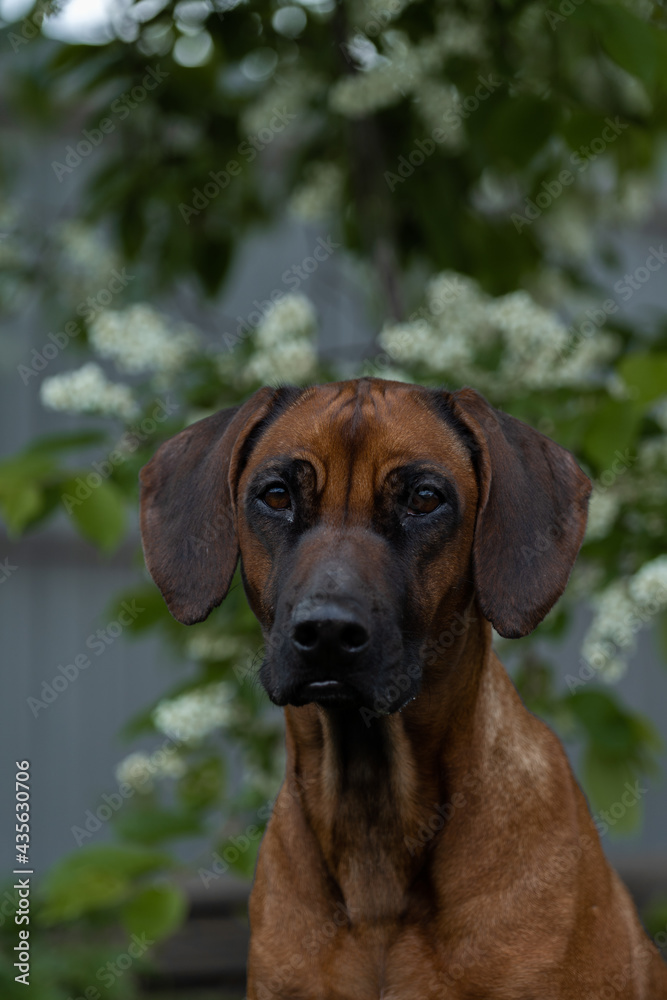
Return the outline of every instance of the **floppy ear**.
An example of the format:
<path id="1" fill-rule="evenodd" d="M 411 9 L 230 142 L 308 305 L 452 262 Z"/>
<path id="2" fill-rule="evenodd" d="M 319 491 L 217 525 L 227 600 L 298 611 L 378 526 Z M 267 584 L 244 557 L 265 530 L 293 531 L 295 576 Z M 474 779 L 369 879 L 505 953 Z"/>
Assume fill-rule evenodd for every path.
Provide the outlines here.
<path id="1" fill-rule="evenodd" d="M 239 556 L 235 517 L 235 486 L 249 436 L 271 412 L 285 390 L 262 388 L 242 405 L 223 410 L 192 425 L 162 444 L 154 456 L 141 470 L 141 533 L 146 564 L 153 579 L 161 591 L 172 615 L 185 625 L 203 621 L 227 594 Z"/>
<path id="2" fill-rule="evenodd" d="M 476 391 L 467 388 L 447 396 L 450 410 L 467 431 L 466 437 L 471 445 L 479 482 L 479 499 L 473 546 L 473 563 L 477 596 L 481 611 L 503 637 L 516 638 L 528 634 L 537 626 L 563 592 L 583 539 L 592 483 L 579 467 L 571 453 L 521 421 L 495 409 Z"/>

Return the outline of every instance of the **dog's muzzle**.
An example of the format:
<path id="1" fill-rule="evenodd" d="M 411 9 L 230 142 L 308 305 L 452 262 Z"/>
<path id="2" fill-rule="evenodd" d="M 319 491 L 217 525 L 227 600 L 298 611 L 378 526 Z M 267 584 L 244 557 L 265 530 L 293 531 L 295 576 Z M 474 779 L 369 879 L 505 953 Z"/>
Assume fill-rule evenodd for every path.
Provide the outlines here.
<path id="1" fill-rule="evenodd" d="M 279 630 L 280 642 L 269 642 L 269 652 L 260 672 L 260 679 L 274 704 L 302 706 L 314 702 L 358 709 L 364 707 L 385 714 L 395 711 L 416 693 L 421 671 L 406 671 L 404 646 L 400 632 L 390 618 L 370 612 L 358 600 L 328 600 L 323 603 L 307 598 L 297 604 L 287 622 Z"/>
<path id="2" fill-rule="evenodd" d="M 307 600 L 297 606 L 292 618 L 291 644 L 293 656 L 301 666 L 304 675 L 303 682 L 297 684 L 292 696 L 297 703 L 343 701 L 355 702 L 359 699 L 353 680 L 356 672 L 363 663 L 364 655 L 371 641 L 370 629 L 361 610 L 336 602 L 317 607 Z"/>

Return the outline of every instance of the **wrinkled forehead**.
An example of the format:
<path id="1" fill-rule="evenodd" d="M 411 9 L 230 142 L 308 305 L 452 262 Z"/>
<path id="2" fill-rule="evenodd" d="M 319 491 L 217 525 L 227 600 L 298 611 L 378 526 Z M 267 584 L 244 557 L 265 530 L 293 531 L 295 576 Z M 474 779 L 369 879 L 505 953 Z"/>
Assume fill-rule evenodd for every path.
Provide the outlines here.
<path id="1" fill-rule="evenodd" d="M 309 461 L 316 471 L 319 491 L 337 482 L 352 480 L 356 488 L 376 490 L 391 470 L 407 465 L 422 464 L 453 478 L 465 494 L 476 493 L 476 480 L 469 450 L 452 423 L 447 422 L 445 408 L 438 405 L 437 394 L 416 386 L 377 379 L 361 379 L 309 388 L 283 413 L 266 428 L 253 449 L 250 466 L 254 469 L 287 459 Z"/>

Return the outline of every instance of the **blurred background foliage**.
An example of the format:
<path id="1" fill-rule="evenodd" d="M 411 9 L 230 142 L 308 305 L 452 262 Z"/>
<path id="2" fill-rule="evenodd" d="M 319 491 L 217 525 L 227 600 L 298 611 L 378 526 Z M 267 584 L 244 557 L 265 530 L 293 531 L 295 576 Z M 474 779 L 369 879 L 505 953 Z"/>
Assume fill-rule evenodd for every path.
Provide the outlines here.
<path id="1" fill-rule="evenodd" d="M 0 145 L 0 308 L 8 325 L 33 296 L 47 303 L 55 332 L 18 372 L 50 408 L 78 415 L 71 430 L 38 440 L 0 463 L 0 510 L 10 536 L 33 531 L 64 510 L 74 530 L 106 553 L 135 536 L 139 470 L 161 441 L 193 420 L 237 402 L 266 381 L 306 382 L 366 374 L 456 388 L 466 383 L 571 449 L 595 483 L 589 530 L 569 590 L 535 635 L 502 647 L 527 704 L 581 748 L 580 776 L 597 817 L 618 803 L 625 784 L 651 772 L 660 743 L 653 726 L 623 703 L 612 686 L 630 666 L 637 630 L 653 626 L 666 635 L 667 329 L 664 317 L 634 325 L 620 307 L 667 259 L 661 245 L 610 293 L 590 262 L 619 267 L 617 232 L 645 221 L 661 198 L 667 116 L 667 39 L 664 8 L 647 0 L 531 2 L 516 0 L 303 0 L 299 3 L 225 0 L 110 4 L 108 28 L 86 45 L 48 38 L 65 4 L 40 4 L 3 28 L 3 101 L 29 135 L 75 136 L 50 165 L 62 183 L 88 159 L 78 213 L 46 230 L 19 207 L 25 153 L 9 142 Z M 127 628 L 128 635 L 157 631 L 170 655 L 196 665 L 193 674 L 127 726 L 127 737 L 155 733 L 156 754 L 132 753 L 117 769 L 128 800 L 113 818 L 114 845 L 81 848 L 42 883 L 34 933 L 47 938 L 33 969 L 33 996 L 64 1000 L 95 980 L 95 970 L 123 949 L 117 928 L 161 938 L 182 921 L 185 902 L 171 875 L 185 868 L 174 847 L 183 837 L 205 837 L 209 847 L 188 861 L 204 881 L 217 877 L 213 864 L 248 877 L 283 769 L 281 717 L 270 710 L 254 679 L 262 640 L 238 584 L 207 622 L 188 629 L 171 619 L 137 552 L 137 587 L 112 602 L 110 619 L 132 600 L 143 610 Z M 322 251 L 286 274 L 282 291 L 214 339 L 154 305 L 173 288 L 189 281 L 202 299 L 221 294 L 243 243 L 288 214 L 311 223 Z M 316 311 L 300 289 L 312 267 L 331 253 L 343 254 L 364 289 L 367 321 L 378 335 L 366 358 L 331 361 L 318 348 Z M 563 686 L 552 666 L 583 602 L 593 613 L 581 654 Z M 65 374 L 41 374 L 66 346 L 80 366 Z M 640 801 L 615 820 L 614 832 L 631 831 L 642 818 Z M 5 957 L 0 972 L 3 996 L 20 995 Z M 132 996 L 129 974 L 105 989 L 104 996 Z"/>

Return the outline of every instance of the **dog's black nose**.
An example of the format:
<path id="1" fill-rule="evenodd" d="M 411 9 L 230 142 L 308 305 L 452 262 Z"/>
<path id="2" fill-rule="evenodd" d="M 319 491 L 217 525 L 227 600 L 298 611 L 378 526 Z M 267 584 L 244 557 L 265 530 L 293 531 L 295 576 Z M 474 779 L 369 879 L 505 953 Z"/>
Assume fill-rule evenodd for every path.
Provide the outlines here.
<path id="1" fill-rule="evenodd" d="M 338 605 L 327 605 L 319 608 L 301 612 L 297 609 L 292 636 L 292 642 L 294 647 L 302 657 L 308 659 L 322 656 L 350 658 L 362 652 L 369 643 L 370 637 L 368 630 L 356 613 Z"/>

